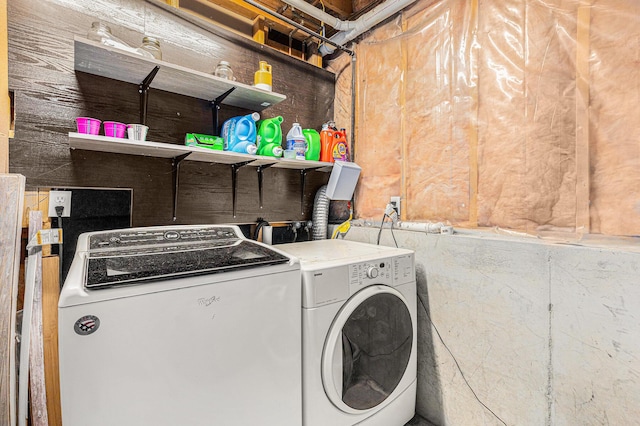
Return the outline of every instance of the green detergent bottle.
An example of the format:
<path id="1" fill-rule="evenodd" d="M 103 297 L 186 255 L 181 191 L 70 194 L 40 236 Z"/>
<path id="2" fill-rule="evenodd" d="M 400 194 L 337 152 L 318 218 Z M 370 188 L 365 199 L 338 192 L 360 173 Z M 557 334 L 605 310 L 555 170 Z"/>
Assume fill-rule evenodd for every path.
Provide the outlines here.
<path id="1" fill-rule="evenodd" d="M 308 160 L 319 161 L 321 148 L 320 135 L 315 129 L 303 129 L 303 133 L 305 138 L 307 142 L 307 150 L 305 154 L 305 159 Z"/>
<path id="2" fill-rule="evenodd" d="M 258 122 L 258 149 L 257 154 L 260 155 L 276 157 L 281 157 L 283 152 L 281 144 L 282 144 L 282 135 L 281 124 L 283 121 L 283 117 L 278 116 L 269 119 L 265 119 Z"/>

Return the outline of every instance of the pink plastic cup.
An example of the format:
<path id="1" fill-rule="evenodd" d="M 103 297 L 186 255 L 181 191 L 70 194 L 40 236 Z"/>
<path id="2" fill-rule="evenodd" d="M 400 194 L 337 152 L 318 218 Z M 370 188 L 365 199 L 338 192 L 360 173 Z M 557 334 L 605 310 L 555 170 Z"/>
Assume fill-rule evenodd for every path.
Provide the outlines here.
<path id="1" fill-rule="evenodd" d="M 104 121 L 104 130 L 105 136 L 120 138 L 124 138 L 127 126 L 123 123 L 110 121 Z"/>
<path id="2" fill-rule="evenodd" d="M 78 133 L 89 134 L 94 135 L 98 135 L 100 130 L 101 121 L 97 119 L 93 118 L 85 117 L 77 117 L 76 120 Z"/>

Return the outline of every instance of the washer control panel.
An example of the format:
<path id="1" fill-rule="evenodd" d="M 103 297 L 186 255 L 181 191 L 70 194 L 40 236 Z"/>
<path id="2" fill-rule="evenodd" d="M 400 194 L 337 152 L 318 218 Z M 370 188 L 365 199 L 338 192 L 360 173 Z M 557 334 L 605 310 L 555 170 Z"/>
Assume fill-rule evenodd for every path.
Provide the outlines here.
<path id="1" fill-rule="evenodd" d="M 242 238 L 233 227 L 225 226 L 217 226 L 190 227 L 140 228 L 100 232 L 90 236 L 89 241 L 90 250 L 101 249 L 119 249 L 138 248 L 142 246 L 157 246 L 158 244 L 179 242 L 182 243 L 213 243 Z"/>

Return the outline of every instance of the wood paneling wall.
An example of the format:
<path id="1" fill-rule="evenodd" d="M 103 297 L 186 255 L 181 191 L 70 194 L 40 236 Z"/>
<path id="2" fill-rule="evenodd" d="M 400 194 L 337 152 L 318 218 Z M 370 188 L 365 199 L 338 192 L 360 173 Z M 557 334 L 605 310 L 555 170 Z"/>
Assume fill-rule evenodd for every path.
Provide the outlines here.
<path id="1" fill-rule="evenodd" d="M 85 36 L 93 21 L 100 19 L 111 27 L 113 34 L 131 45 L 139 45 L 144 34 L 160 38 L 164 60 L 210 73 L 221 59 L 231 62 L 237 80 L 251 85 L 259 60 L 265 60 L 273 66 L 274 91 L 287 95 L 287 100 L 264 111 L 262 117 L 284 116 L 283 133 L 296 121 L 306 128 L 320 129 L 321 124 L 333 117 L 334 74 L 305 63 L 218 28 L 187 21 L 152 1 L 96 0 L 12 0 L 8 6 L 9 48 L 9 88 L 15 91 L 15 138 L 10 141 L 10 171 L 26 175 L 28 189 L 38 186 L 93 187 L 125 187 L 134 189 L 133 226 L 172 224 L 173 197 L 171 160 L 69 149 L 67 133 L 75 130 L 75 116 L 87 116 L 130 123 L 139 122 L 138 86 L 73 71 L 73 35 Z M 180 167 L 177 223 L 254 222 L 259 215 L 270 221 L 310 219 L 315 191 L 328 180 L 328 173 L 308 172 L 302 214 L 300 203 L 301 171 L 268 169 L 264 173 L 264 209 L 259 209 L 256 167 L 243 167 L 238 174 L 238 197 L 237 218 L 232 217 L 231 171 L 229 166 L 185 161 Z M 148 110 L 149 140 L 182 145 L 185 132 L 212 133 L 212 116 L 208 101 L 151 90 Z M 248 112 L 240 109 L 222 106 L 221 119 Z"/>

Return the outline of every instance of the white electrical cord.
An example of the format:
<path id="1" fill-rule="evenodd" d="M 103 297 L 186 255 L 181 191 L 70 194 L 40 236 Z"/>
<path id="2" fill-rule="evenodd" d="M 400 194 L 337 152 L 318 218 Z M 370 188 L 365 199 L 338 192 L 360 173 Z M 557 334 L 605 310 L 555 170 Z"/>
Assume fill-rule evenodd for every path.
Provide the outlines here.
<path id="1" fill-rule="evenodd" d="M 59 250 L 59 286 L 61 290 L 63 286 L 63 247 L 61 242 L 58 246 Z M 62 232 L 62 215 L 64 211 L 64 207 L 60 206 L 56 206 L 55 208 L 58 220 L 58 229 Z"/>

